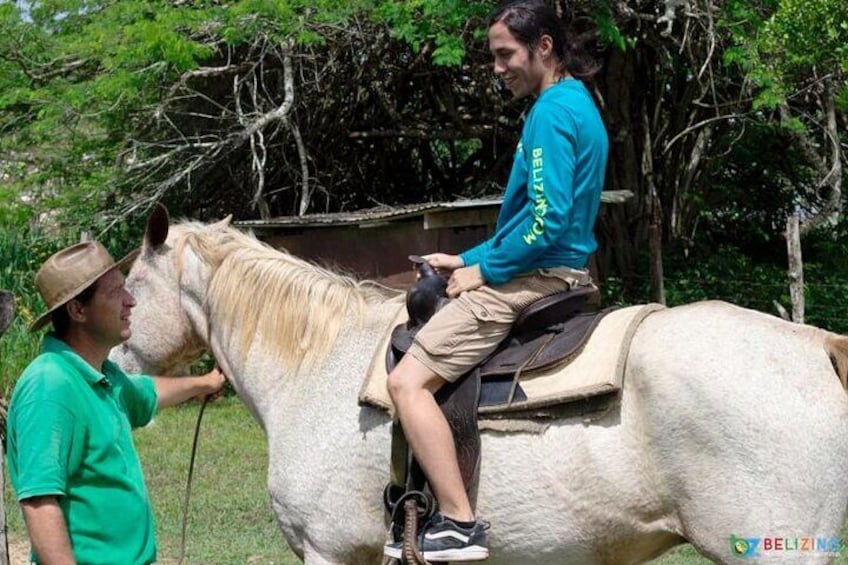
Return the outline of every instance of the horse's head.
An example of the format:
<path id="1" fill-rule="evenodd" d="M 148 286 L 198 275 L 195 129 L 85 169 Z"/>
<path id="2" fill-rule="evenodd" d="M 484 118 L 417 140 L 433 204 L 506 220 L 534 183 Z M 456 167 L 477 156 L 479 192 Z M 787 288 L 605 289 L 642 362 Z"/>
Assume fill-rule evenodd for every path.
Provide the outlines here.
<path id="1" fill-rule="evenodd" d="M 185 366 L 197 359 L 208 346 L 208 323 L 203 309 L 210 269 L 185 243 L 185 235 L 179 226 L 170 228 L 167 210 L 159 204 L 149 218 L 140 252 L 127 277 L 127 289 L 135 297 L 137 304 L 132 313 L 130 339 L 112 351 L 111 358 L 129 372 L 142 372 L 150 374 L 172 374 L 176 371 L 184 371 Z M 221 223 L 230 223 L 228 219 Z"/>
<path id="2" fill-rule="evenodd" d="M 13 294 L 5 290 L 0 290 L 0 337 L 4 333 L 11 323 L 14 318 L 15 306 L 15 300 Z"/>
<path id="3" fill-rule="evenodd" d="M 213 224 L 185 222 L 169 227 L 167 211 L 159 206 L 148 222 L 141 251 L 128 276 L 127 286 L 138 302 L 132 315 L 132 337 L 124 344 L 113 350 L 112 357 L 128 370 L 158 373 L 168 372 L 197 358 L 204 349 L 214 349 L 219 362 L 246 362 L 251 351 L 266 352 L 276 366 L 286 366 L 294 371 L 323 362 L 349 320 L 362 320 L 369 306 L 387 299 L 387 293 L 376 287 L 330 271 L 271 247 L 229 226 L 229 218 Z"/>

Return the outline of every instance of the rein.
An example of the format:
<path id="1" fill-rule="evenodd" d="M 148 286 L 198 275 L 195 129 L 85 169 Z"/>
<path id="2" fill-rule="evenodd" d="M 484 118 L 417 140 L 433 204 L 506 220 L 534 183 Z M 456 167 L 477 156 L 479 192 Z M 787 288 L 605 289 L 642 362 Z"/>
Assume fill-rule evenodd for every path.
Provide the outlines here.
<path id="1" fill-rule="evenodd" d="M 200 429 L 203 415 L 206 407 L 213 395 L 210 394 L 205 396 L 201 404 L 196 422 L 190 457 L 189 467 L 187 477 L 185 494 L 182 511 L 180 542 L 180 549 L 178 561 L 178 565 L 182 565 L 185 558 L 187 535 L 187 526 L 190 497 Z M 182 265 L 178 265 L 178 297 L 180 308 L 181 317 L 190 324 L 185 308 L 182 307 L 182 295 L 183 291 L 182 278 Z M 207 314 L 207 340 L 211 335 L 211 319 Z"/>
<path id="2" fill-rule="evenodd" d="M 184 499 L 182 511 L 181 536 L 180 541 L 180 549 L 178 565 L 182 565 L 185 559 L 186 541 L 187 524 L 189 504 L 193 475 L 199 436 L 200 427 L 204 411 L 212 395 L 206 395 L 201 405 L 197 418 L 192 446 Z"/>

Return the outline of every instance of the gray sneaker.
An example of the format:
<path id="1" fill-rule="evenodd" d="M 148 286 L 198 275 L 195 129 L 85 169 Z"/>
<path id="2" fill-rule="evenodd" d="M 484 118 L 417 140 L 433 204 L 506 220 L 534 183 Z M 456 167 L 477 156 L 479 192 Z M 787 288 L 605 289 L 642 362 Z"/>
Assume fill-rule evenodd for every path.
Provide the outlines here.
<path id="1" fill-rule="evenodd" d="M 398 560 L 402 559 L 403 542 L 399 541 L 395 542 L 389 541 L 384 546 L 384 556 Z"/>
<path id="2" fill-rule="evenodd" d="M 440 513 L 436 513 L 427 524 L 419 541 L 419 548 L 424 559 L 428 561 L 444 561 L 455 562 L 484 560 L 488 558 L 487 524 L 478 520 L 472 528 L 463 528 L 459 526 L 452 520 L 445 517 Z M 402 553 L 402 542 L 387 543 L 384 548 L 384 555 L 396 559 L 401 559 Z"/>

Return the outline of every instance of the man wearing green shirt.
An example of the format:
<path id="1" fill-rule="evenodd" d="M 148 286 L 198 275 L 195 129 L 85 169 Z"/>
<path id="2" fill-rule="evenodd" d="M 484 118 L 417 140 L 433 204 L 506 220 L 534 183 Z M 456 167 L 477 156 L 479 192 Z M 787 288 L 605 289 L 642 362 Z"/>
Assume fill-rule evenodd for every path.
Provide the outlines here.
<path id="1" fill-rule="evenodd" d="M 159 408 L 174 405 L 189 398 L 216 392 L 224 384 L 224 376 L 216 370 L 199 377 L 171 378 L 127 375 L 107 357 L 110 350 L 130 337 L 130 313 L 136 301 L 124 286 L 123 270 L 134 258 L 134 253 L 115 263 L 101 243 L 86 242 L 66 248 L 50 257 L 36 275 L 36 285 L 49 310 L 32 325 L 33 332 L 52 322 L 54 331 L 44 337 L 41 354 L 25 369 L 12 394 L 7 421 L 7 449 L 9 473 L 26 521 L 32 547 L 32 560 L 37 563 L 145 564 L 157 561 L 153 517 L 141 468 L 130 430 L 148 423 Z"/>

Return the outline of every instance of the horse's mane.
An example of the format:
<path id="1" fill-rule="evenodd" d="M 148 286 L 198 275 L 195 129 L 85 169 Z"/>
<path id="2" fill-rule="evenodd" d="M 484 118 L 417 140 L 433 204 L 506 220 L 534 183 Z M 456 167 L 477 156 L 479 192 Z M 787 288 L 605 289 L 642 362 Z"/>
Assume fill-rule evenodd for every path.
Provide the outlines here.
<path id="1" fill-rule="evenodd" d="M 253 237 L 228 226 L 186 222 L 176 226 L 181 234 L 176 241 L 179 273 L 183 271 L 182 259 L 186 247 L 191 248 L 212 270 L 206 301 L 209 319 L 231 330 L 230 338 L 240 344 L 243 360 L 256 340 L 280 361 L 294 367 L 319 363 L 326 358 L 345 324 L 361 322 L 368 305 L 380 302 L 397 293 L 370 281 L 356 279 L 313 264 L 265 244 Z"/>

